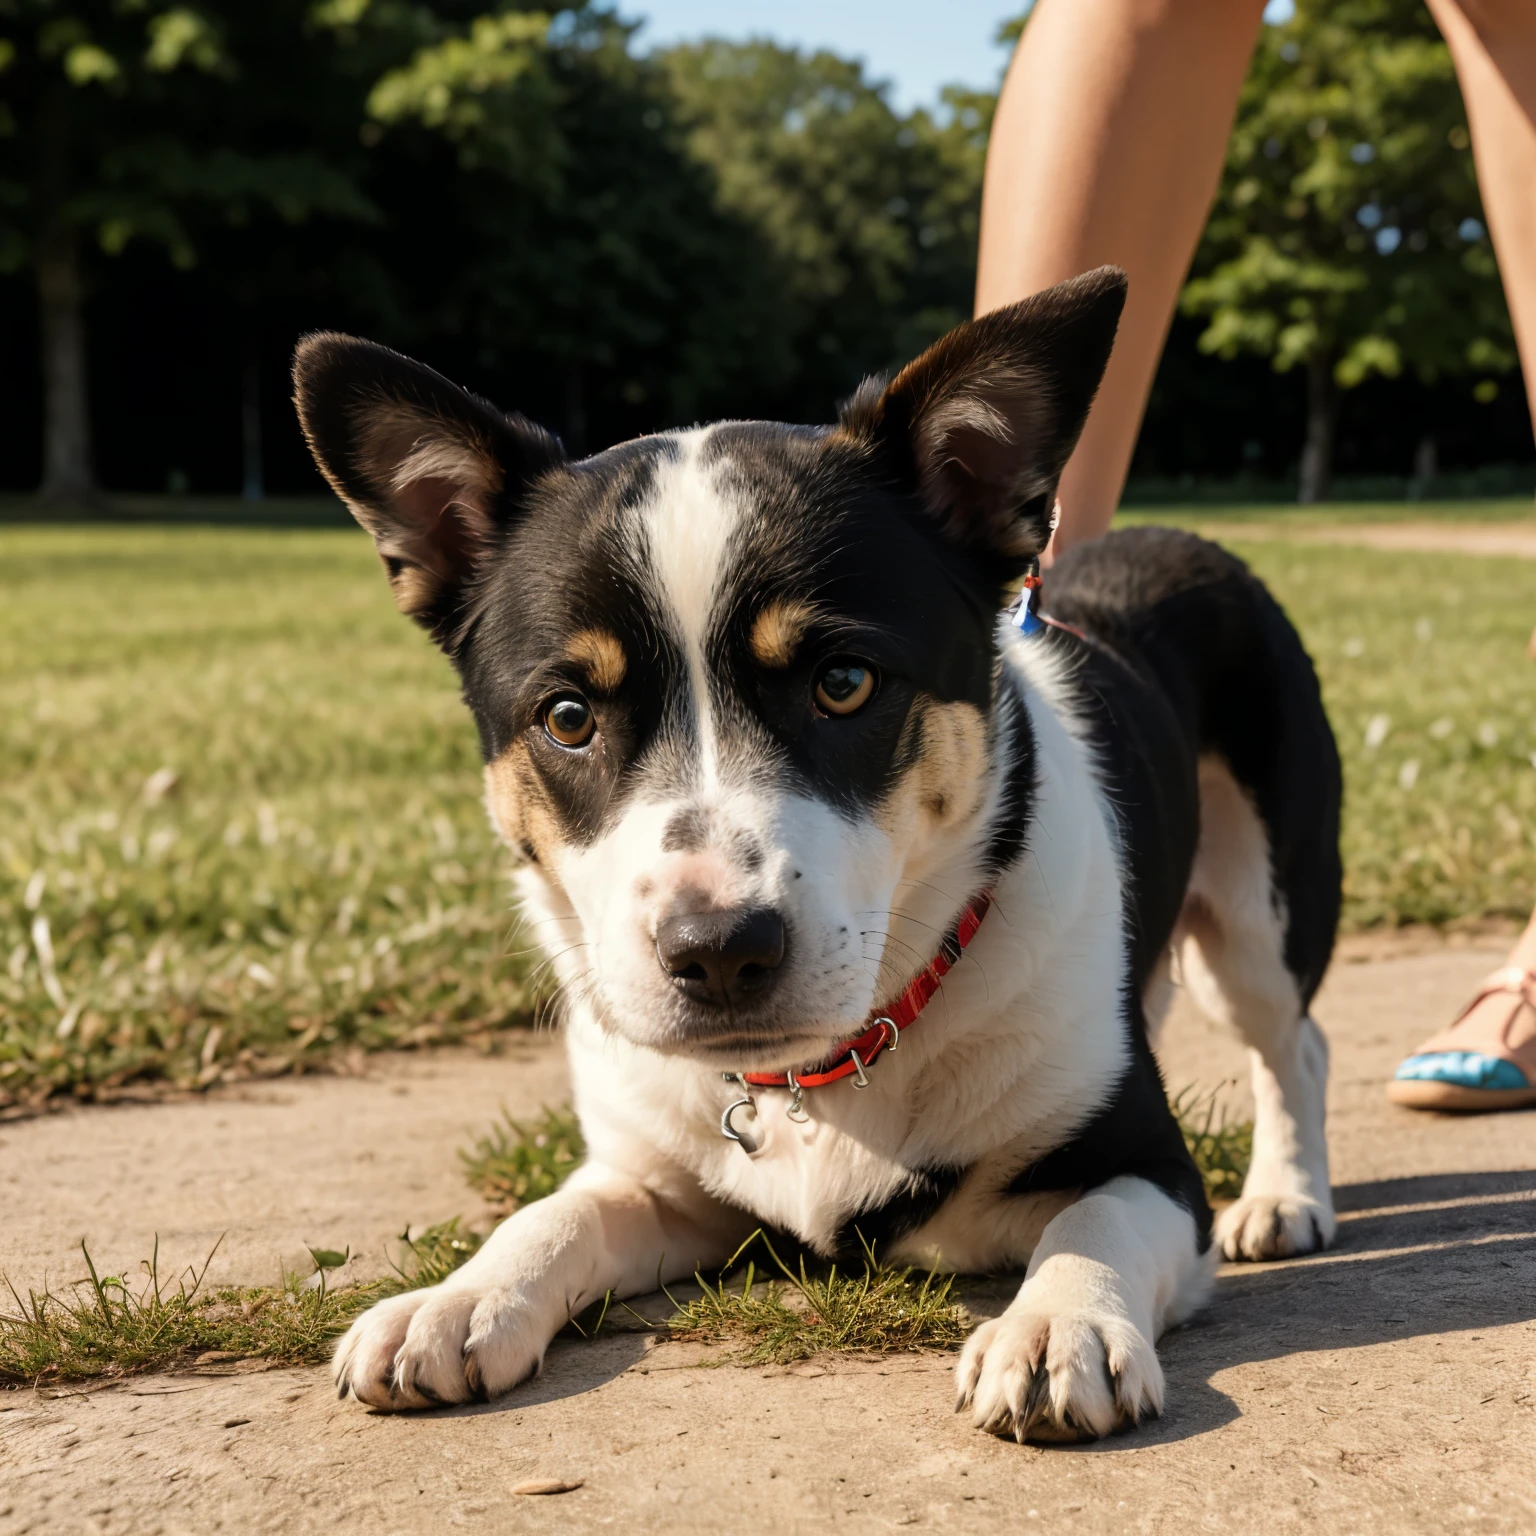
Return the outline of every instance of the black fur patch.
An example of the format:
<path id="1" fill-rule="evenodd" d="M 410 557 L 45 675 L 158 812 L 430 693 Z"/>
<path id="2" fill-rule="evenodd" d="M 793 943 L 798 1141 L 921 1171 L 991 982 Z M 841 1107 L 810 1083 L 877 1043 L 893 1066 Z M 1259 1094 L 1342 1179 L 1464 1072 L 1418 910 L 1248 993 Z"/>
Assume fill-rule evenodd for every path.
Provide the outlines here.
<path id="1" fill-rule="evenodd" d="M 880 1205 L 866 1209 L 844 1221 L 832 1240 L 831 1256 L 850 1262 L 859 1261 L 868 1245 L 878 1257 L 887 1254 L 900 1239 L 919 1228 L 935 1214 L 958 1188 L 967 1169 L 942 1167 L 913 1171 L 900 1189 Z"/>
<path id="2" fill-rule="evenodd" d="M 1072 551 L 1049 572 L 1043 593 L 1046 609 L 1090 633 L 1089 647 L 1062 636 L 1054 643 L 1078 645 L 1085 653 L 1083 675 L 1102 710 L 1095 716 L 1095 735 L 1111 769 L 1111 783 L 1123 816 L 1133 875 L 1138 976 L 1142 977 L 1176 921 L 1198 830 L 1190 821 L 1197 755 L 1219 753 L 1254 802 L 1269 839 L 1274 887 L 1285 917 L 1285 961 L 1297 982 L 1303 1006 L 1310 1003 L 1331 956 L 1341 904 L 1342 868 L 1337 846 L 1343 777 L 1315 673 L 1293 627 L 1265 588 L 1234 555 L 1196 536 L 1173 529 L 1145 528 L 1117 533 Z"/>
<path id="3" fill-rule="evenodd" d="M 1202 1180 L 1170 1110 L 1161 1076 L 1147 1039 L 1146 1024 L 1138 1001 L 1127 1004 L 1127 1026 L 1132 1056 L 1124 1075 L 1101 1107 L 1067 1142 L 1014 1176 L 1006 1191 L 1014 1196 L 1075 1189 L 1086 1191 L 1121 1176 L 1135 1176 L 1155 1184 L 1188 1210 L 1195 1220 L 1201 1253 L 1209 1247 L 1213 1219 Z"/>

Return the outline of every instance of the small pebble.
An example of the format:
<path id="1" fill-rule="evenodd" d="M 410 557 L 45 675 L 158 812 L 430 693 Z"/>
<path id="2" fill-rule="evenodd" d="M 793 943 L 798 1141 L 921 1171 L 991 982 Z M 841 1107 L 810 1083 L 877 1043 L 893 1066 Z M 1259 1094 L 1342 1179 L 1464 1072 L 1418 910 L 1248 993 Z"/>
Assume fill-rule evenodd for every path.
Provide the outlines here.
<path id="1" fill-rule="evenodd" d="M 576 1490 L 583 1486 L 584 1479 L 565 1480 L 561 1479 L 528 1479 L 514 1486 L 510 1491 L 515 1495 L 548 1495 L 561 1494 Z"/>

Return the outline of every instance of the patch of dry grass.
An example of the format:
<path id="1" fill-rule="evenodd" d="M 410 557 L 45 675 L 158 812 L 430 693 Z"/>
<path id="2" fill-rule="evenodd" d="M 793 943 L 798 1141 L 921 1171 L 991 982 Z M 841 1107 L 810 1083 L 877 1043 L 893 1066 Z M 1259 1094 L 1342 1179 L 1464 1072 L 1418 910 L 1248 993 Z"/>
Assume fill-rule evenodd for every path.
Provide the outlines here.
<path id="1" fill-rule="evenodd" d="M 3 1282 L 10 1302 L 0 1301 L 0 1383 L 39 1386 L 184 1368 L 228 1369 L 234 1361 L 260 1361 L 272 1365 L 312 1364 L 328 1359 L 332 1343 L 361 1311 L 384 1296 L 437 1282 L 471 1255 L 480 1239 L 453 1221 L 402 1239 L 403 1257 L 395 1276 L 332 1288 L 326 1274 L 346 1261 L 346 1255 L 313 1250 L 318 1266 L 311 1277 L 285 1274 L 280 1286 L 226 1286 L 204 1289 L 207 1262 L 168 1281 L 160 1274 L 158 1242 L 137 1276 L 100 1274 L 85 1244 L 81 1246 L 88 1275 L 60 1289 L 29 1290 L 24 1298 L 10 1282 Z"/>
<path id="2" fill-rule="evenodd" d="M 802 1257 L 796 1270 L 788 1267 L 760 1229 L 738 1251 L 715 1282 L 697 1275 L 702 1297 L 682 1304 L 666 1325 L 671 1338 L 735 1345 L 734 1359 L 744 1364 L 789 1363 L 823 1353 L 846 1352 L 877 1355 L 921 1349 L 957 1348 L 969 1330 L 969 1319 L 952 1298 L 953 1276 L 918 1275 L 911 1266 L 895 1267 L 880 1263 L 867 1246 L 861 1272 L 840 1273 L 836 1265 L 813 1271 Z M 726 1278 L 748 1247 L 760 1243 L 776 1273 L 763 1282 L 752 1259 L 735 1283 Z"/>
<path id="3" fill-rule="evenodd" d="M 86 1276 L 62 1288 L 20 1293 L 6 1281 L 10 1305 L 0 1300 L 0 1383 L 42 1385 L 180 1368 L 228 1369 L 236 1360 L 301 1365 L 325 1360 L 334 1341 L 362 1310 L 387 1295 L 440 1282 L 474 1254 L 485 1236 L 455 1220 L 403 1235 L 395 1275 L 359 1283 L 332 1285 L 327 1276 L 347 1263 L 348 1254 L 311 1249 L 317 1267 L 311 1276 L 284 1274 L 281 1285 L 203 1288 L 207 1263 L 166 1282 L 160 1274 L 158 1245 L 137 1276 L 101 1274 L 82 1243 Z M 861 1270 L 786 1263 L 759 1230 L 714 1279 L 697 1277 L 702 1292 L 661 1325 L 669 1337 L 727 1344 L 742 1363 L 787 1363 L 828 1352 L 876 1354 L 959 1345 L 970 1323 L 952 1295 L 953 1279 L 884 1264 L 867 1248 Z M 574 1114 L 567 1106 L 523 1123 L 506 1116 L 460 1156 L 469 1184 L 505 1211 L 552 1193 L 579 1163 L 585 1149 Z M 1198 1096 L 1191 1087 L 1173 1098 L 1174 1109 L 1214 1199 L 1236 1196 L 1251 1153 L 1251 1124 L 1231 1124 L 1215 1095 Z M 578 1333 L 591 1337 L 614 1315 L 607 1299 L 572 1323 Z M 766 1275 L 742 1256 L 759 1244 L 769 1263 Z"/>

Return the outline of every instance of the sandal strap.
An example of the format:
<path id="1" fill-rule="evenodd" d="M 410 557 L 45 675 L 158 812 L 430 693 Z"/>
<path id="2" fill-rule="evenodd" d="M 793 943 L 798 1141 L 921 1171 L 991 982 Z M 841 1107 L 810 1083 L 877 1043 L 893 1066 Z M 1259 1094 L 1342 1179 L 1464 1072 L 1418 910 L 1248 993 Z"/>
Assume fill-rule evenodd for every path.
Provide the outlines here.
<path id="1" fill-rule="evenodd" d="M 1453 1022 L 1452 1029 L 1460 1024 L 1487 998 L 1500 994 L 1514 996 L 1517 1001 L 1501 1034 L 1506 1033 L 1522 1006 L 1529 1006 L 1536 1012 L 1536 968 L 1525 968 L 1513 965 L 1500 968 L 1486 977 L 1475 995 Z"/>

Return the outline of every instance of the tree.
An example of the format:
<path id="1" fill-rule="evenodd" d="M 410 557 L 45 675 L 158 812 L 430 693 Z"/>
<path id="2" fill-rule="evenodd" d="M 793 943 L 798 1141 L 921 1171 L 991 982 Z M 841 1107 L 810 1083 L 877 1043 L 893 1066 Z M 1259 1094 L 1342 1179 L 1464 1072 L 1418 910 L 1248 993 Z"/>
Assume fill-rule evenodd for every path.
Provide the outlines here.
<path id="1" fill-rule="evenodd" d="M 1420 0 L 1297 0 L 1292 21 L 1264 29 L 1241 99 L 1218 199 L 1182 303 L 1185 313 L 1209 317 L 1200 348 L 1228 359 L 1245 350 L 1267 356 L 1277 371 L 1304 369 L 1307 389 L 1306 437 L 1301 460 L 1300 500 L 1314 501 L 1327 494 L 1340 392 L 1375 374 L 1394 376 L 1409 368 L 1427 382 L 1442 374 L 1506 371 L 1515 365 L 1510 327 L 1478 197 L 1465 116 L 1448 52 Z"/>
<path id="2" fill-rule="evenodd" d="M 288 86 L 303 76 L 292 57 L 307 8 L 290 0 L 235 0 L 198 7 L 139 0 L 0 0 L 8 35 L 0 41 L 0 270 L 31 266 L 36 286 L 45 408 L 43 497 L 61 502 L 87 500 L 94 494 L 84 304 L 95 258 L 118 255 L 133 241 L 153 242 L 180 268 L 198 261 L 197 223 L 211 216 L 243 224 L 258 210 L 294 224 L 320 213 L 365 220 L 375 213 L 350 176 L 295 134 L 274 131 L 269 109 L 284 94 L 252 81 L 235 41 L 241 34 L 286 32 Z"/>
<path id="3" fill-rule="evenodd" d="M 390 260 L 402 297 L 396 333 L 404 344 L 411 329 L 436 358 L 463 357 L 476 376 L 534 376 L 508 397 L 562 427 L 574 448 L 597 436 L 729 413 L 822 420 L 866 372 L 906 358 L 968 313 L 986 109 L 959 97 L 943 125 L 920 113 L 901 118 L 852 62 L 759 44 L 700 43 L 650 58 L 633 54 L 630 25 L 580 5 L 545 18 L 512 9 L 439 24 L 410 56 L 378 77 L 368 101 L 390 172 L 371 181 L 401 233 Z M 442 231 L 453 231 L 454 282 L 442 283 Z M 418 246 L 410 229 L 432 228 L 434 241 Z"/>
<path id="4" fill-rule="evenodd" d="M 864 372 L 904 361 L 970 313 L 981 176 L 992 98 L 951 91 L 946 121 L 919 110 L 903 118 L 889 105 L 884 87 L 866 80 L 861 65 L 824 52 L 804 53 L 760 40 L 741 44 L 709 39 L 667 50 L 661 57 L 692 155 L 712 172 L 720 205 L 752 228 L 777 275 L 781 312 L 776 329 L 793 349 L 792 390 L 785 390 L 780 412 L 823 418 L 832 401 L 855 386 Z"/>
<path id="5" fill-rule="evenodd" d="M 363 138 L 370 147 L 369 186 L 385 211 L 390 233 L 357 291 L 370 293 L 371 330 L 562 429 L 570 447 L 675 422 L 720 403 L 753 374 L 781 372 L 759 244 L 751 230 L 717 204 L 710 174 L 687 153 L 661 71 L 628 49 L 633 27 L 579 3 L 536 13 L 519 9 L 353 2 L 347 37 L 356 65 L 369 77 Z M 400 49 L 406 15 L 412 17 L 410 47 Z"/>
<path id="6" fill-rule="evenodd" d="M 262 483 L 261 382 L 299 331 L 319 325 L 367 331 L 561 428 L 573 448 L 709 415 L 744 414 L 823 420 L 865 372 L 902 361 L 968 313 L 989 98 L 954 94 L 944 115 L 898 114 L 856 64 L 759 45 L 706 44 L 661 56 L 636 54 L 631 24 L 578 0 L 321 0 L 0 0 L 9 32 L 0 54 L 0 270 L 31 270 L 42 322 L 47 495 L 72 500 L 92 494 L 84 318 L 97 313 L 108 327 L 147 290 L 218 338 L 199 366 L 228 355 L 227 377 L 187 409 L 231 418 L 230 384 L 239 378 L 247 488 Z M 171 335 L 165 354 L 190 352 L 193 338 Z M 134 388 L 131 361 L 112 388 Z M 103 441 L 123 453 L 118 427 Z"/>

